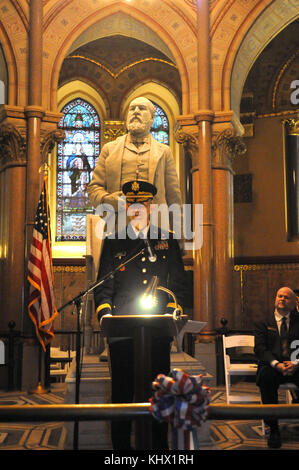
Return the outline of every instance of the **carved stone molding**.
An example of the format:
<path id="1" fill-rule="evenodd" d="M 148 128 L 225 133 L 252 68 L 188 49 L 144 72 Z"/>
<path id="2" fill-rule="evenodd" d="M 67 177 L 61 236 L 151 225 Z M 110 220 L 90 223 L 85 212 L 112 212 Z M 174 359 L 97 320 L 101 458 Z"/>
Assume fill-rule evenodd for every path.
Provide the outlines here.
<path id="1" fill-rule="evenodd" d="M 286 127 L 288 134 L 289 135 L 294 135 L 299 136 L 299 121 L 298 117 L 297 119 L 291 118 L 293 119 L 287 119 L 282 121 L 283 123 Z"/>
<path id="2" fill-rule="evenodd" d="M 41 159 L 42 163 L 46 163 L 48 160 L 48 155 L 53 149 L 56 143 L 58 143 L 64 140 L 65 138 L 65 131 L 61 129 L 55 129 L 51 131 L 41 131 L 41 140 L 40 144 L 41 154 Z"/>
<path id="3" fill-rule="evenodd" d="M 212 168 L 219 168 L 231 170 L 232 164 L 236 156 L 245 154 L 247 150 L 246 146 L 242 138 L 238 136 L 235 136 L 233 129 L 229 128 L 221 132 L 214 134 L 212 138 Z"/>
<path id="4" fill-rule="evenodd" d="M 107 143 L 114 140 L 118 137 L 122 136 L 126 133 L 125 126 L 123 121 L 107 121 L 105 122 L 105 126 L 104 135 L 105 143 Z"/>
<path id="5" fill-rule="evenodd" d="M 178 127 L 175 129 L 174 136 L 176 140 L 176 141 L 184 147 L 184 151 L 191 155 L 193 168 L 196 164 L 197 166 L 198 158 L 197 159 L 198 152 L 198 144 L 197 135 L 184 131 L 182 127 Z"/>
<path id="6" fill-rule="evenodd" d="M 0 126 L 0 171 L 2 171 L 6 168 L 12 166 L 25 166 L 27 162 L 26 155 L 26 128 L 16 128 L 13 124 L 7 123 L 2 123 Z"/>

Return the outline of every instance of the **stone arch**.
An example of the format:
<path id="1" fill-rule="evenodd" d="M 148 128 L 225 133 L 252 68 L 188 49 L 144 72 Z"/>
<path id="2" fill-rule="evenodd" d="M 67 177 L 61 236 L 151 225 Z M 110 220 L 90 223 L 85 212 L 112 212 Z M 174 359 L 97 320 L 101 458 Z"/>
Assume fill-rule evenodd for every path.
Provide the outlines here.
<path id="1" fill-rule="evenodd" d="M 0 42 L 2 47 L 3 53 L 3 63 L 4 61 L 6 66 L 7 72 L 7 83 L 4 82 L 4 85 L 8 88 L 6 92 L 8 104 L 13 105 L 18 105 L 18 75 L 16 59 L 14 53 L 13 48 L 6 31 L 1 21 L 0 22 Z M 1 48 L 0 53 L 1 55 Z"/>
<path id="2" fill-rule="evenodd" d="M 140 28 L 140 22 L 134 18 L 130 18 L 130 30 L 126 25 L 128 17 L 124 12 L 117 12 L 107 17 L 94 24 L 77 37 L 68 52 L 71 53 L 76 49 L 91 41 L 109 36 L 118 35 L 132 37 L 131 29 L 134 28 L 134 38 L 141 41 L 145 42 L 159 50 L 171 60 L 174 61 L 173 55 L 167 46 L 152 29 L 145 25 Z"/>
<path id="3" fill-rule="evenodd" d="M 93 87 L 88 84 L 77 79 L 66 83 L 61 86 L 58 90 L 58 111 L 60 112 L 63 107 L 70 101 L 75 98 L 79 96 L 92 104 L 98 113 L 102 122 L 107 118 L 107 106 L 109 106 L 107 102 Z"/>
<path id="4" fill-rule="evenodd" d="M 187 66 L 182 52 L 176 43 L 174 37 L 153 18 L 143 12 L 122 3 L 114 3 L 114 4 L 103 8 L 94 12 L 83 20 L 70 31 L 61 44 L 53 61 L 53 65 L 49 80 L 49 87 L 51 91 L 50 96 L 50 109 L 55 111 L 57 106 L 56 95 L 59 73 L 63 60 L 74 42 L 83 32 L 93 25 L 116 13 L 122 12 L 124 14 L 142 24 L 145 24 L 156 33 L 159 38 L 167 44 L 174 58 L 180 74 L 182 85 L 183 108 L 186 113 L 190 111 L 190 89 L 189 78 L 187 70 Z M 194 36 L 189 27 L 189 32 Z M 194 45 L 196 41 L 194 37 Z"/>
<path id="5" fill-rule="evenodd" d="M 250 26 L 244 34 L 239 34 L 235 40 L 239 45 L 238 49 L 230 50 L 228 54 L 223 74 L 222 87 L 222 96 L 223 98 L 222 105 L 224 109 L 232 109 L 238 117 L 239 116 L 240 104 L 243 88 L 248 74 L 256 59 L 268 43 L 283 29 L 290 23 L 299 17 L 298 10 L 298 0 L 289 0 L 282 3 L 280 0 L 276 0 L 268 6 L 258 15 L 256 15 L 255 20 Z"/>

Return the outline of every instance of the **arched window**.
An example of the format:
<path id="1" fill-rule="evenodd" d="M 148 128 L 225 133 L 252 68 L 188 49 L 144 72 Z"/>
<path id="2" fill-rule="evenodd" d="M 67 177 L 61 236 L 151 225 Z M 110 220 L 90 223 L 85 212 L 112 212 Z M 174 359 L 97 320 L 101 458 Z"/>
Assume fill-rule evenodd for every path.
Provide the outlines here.
<path id="1" fill-rule="evenodd" d="M 86 240 L 86 213 L 94 213 L 88 199 L 86 188 L 91 179 L 93 170 L 100 151 L 100 122 L 99 117 L 95 109 L 85 100 L 78 98 L 68 103 L 62 110 L 63 116 L 60 121 L 58 127 L 65 131 L 66 137 L 64 141 L 58 144 L 57 151 L 57 171 L 56 214 L 56 241 L 82 241 Z"/>
<path id="2" fill-rule="evenodd" d="M 150 131 L 152 135 L 158 142 L 169 145 L 169 122 L 167 117 L 166 114 L 162 108 L 155 103 L 153 102 L 154 105 L 156 110 L 155 118 Z"/>

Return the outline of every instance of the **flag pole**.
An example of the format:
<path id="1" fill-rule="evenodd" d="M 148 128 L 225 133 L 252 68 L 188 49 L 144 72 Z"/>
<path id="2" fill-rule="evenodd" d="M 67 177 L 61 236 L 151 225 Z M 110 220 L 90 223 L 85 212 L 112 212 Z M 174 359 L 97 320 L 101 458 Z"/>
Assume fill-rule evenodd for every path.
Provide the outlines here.
<path id="1" fill-rule="evenodd" d="M 37 386 L 33 389 L 29 391 L 29 394 L 45 394 L 50 392 L 50 388 L 43 387 L 41 375 L 42 377 L 42 351 L 41 347 L 39 347 L 38 368 L 38 381 Z M 48 176 L 49 166 L 47 162 L 45 162 L 40 166 L 39 171 L 39 173 L 43 173 L 44 178 Z"/>
<path id="2" fill-rule="evenodd" d="M 41 377 L 42 362 L 41 358 L 42 352 L 41 347 L 39 347 L 39 351 L 38 370 L 38 383 L 35 389 L 29 391 L 29 394 L 45 394 L 50 392 L 50 389 L 43 387 Z"/>

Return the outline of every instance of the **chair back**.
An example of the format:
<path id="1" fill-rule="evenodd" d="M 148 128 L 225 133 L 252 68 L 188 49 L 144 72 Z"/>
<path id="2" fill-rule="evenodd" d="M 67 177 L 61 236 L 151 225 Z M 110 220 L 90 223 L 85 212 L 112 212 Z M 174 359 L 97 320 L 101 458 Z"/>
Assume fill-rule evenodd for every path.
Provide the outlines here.
<path id="1" fill-rule="evenodd" d="M 227 336 L 223 335 L 223 344 L 225 348 L 226 349 L 234 347 L 254 347 L 254 335 L 235 335 Z"/>
<path id="2" fill-rule="evenodd" d="M 230 348 L 237 347 L 247 347 L 254 348 L 254 342 L 255 340 L 254 335 L 234 335 L 228 336 L 222 335 L 223 341 L 223 353 L 225 369 L 225 373 L 226 373 L 226 369 L 230 366 L 230 358 L 226 350 Z"/>

